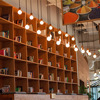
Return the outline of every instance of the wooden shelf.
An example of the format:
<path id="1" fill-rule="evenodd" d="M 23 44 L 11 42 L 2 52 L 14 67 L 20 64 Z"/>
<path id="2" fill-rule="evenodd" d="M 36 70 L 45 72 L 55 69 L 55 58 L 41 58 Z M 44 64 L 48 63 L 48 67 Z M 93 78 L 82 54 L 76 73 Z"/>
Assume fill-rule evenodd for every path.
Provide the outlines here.
<path id="1" fill-rule="evenodd" d="M 44 24 L 39 26 L 42 33 L 43 34 L 37 34 L 37 26 L 38 20 L 36 17 L 32 20 L 29 19 L 30 14 L 26 14 L 23 10 L 21 15 L 18 15 L 17 10 L 18 12 L 18 8 L 14 7 L 10 5 L 8 7 L 8 4 L 3 1 L 0 1 L 0 16 L 1 16 L 5 14 L 10 14 L 10 20 L 7 20 L 0 17 L 0 32 L 4 31 L 9 30 L 9 38 L 8 38 L 1 36 L 0 37 L 0 49 L 9 47 L 10 49 L 10 56 L 8 56 L 0 55 L 0 69 L 4 68 L 8 68 L 9 69 L 9 73 L 8 75 L 4 74 L 0 74 L 0 83 L 1 81 L 0 88 L 1 88 L 5 85 L 10 85 L 11 88 L 10 91 L 15 91 L 15 88 L 19 86 L 23 87 L 22 88 L 22 91 L 29 93 L 28 88 L 28 87 L 32 87 L 34 88 L 34 92 L 39 92 L 39 89 L 42 88 L 44 92 L 49 93 L 51 92 L 49 90 L 53 88 L 55 90 L 52 92 L 56 93 L 58 92 L 58 88 L 64 95 L 67 89 L 68 94 L 72 93 L 72 91 L 73 91 L 78 94 L 77 74 L 77 70 L 76 53 L 72 47 L 68 48 L 66 48 L 64 42 L 63 44 L 63 39 L 67 39 L 64 34 L 66 33 L 62 31 L 62 34 L 60 35 L 62 40 L 60 45 L 56 45 L 56 41 L 55 39 L 51 39 L 51 41 L 47 41 L 47 26 L 48 24 L 44 22 Z M 17 70 L 21 70 L 22 72 L 22 76 L 15 76 L 15 71 Z M 14 55 L 16 53 L 21 53 L 22 57 L 21 59 L 17 59 Z M 21 42 L 15 41 L 13 37 L 20 36 L 21 36 Z M 25 27 L 26 23 L 32 26 L 33 30 L 31 29 L 26 30 Z M 55 37 L 58 37 L 57 28 L 53 27 L 55 28 L 51 31 L 49 32 L 55 32 Z M 34 56 L 34 61 L 28 61 L 26 57 L 33 56 Z M 17 20 L 23 20 L 23 24 L 22 26 L 17 24 L 16 23 Z M 50 74 L 53 73 L 54 75 L 54 80 L 49 80 L 49 74 Z M 71 40 L 71 36 L 68 37 L 71 46 L 72 45 L 76 42 Z M 34 73 L 33 76 L 35 77 L 30 77 L 28 76 L 28 72 L 32 72 Z M 44 79 L 39 79 L 39 74 L 41 74 L 42 73 L 44 75 Z M 65 77 L 68 77 L 68 82 L 65 82 Z M 43 63 L 39 63 L 40 58 L 41 59 L 43 60 Z M 57 82 L 57 77 L 58 77 L 62 78 L 58 81 Z M 48 62 L 50 62 L 53 64 L 49 65 L 48 66 Z M 64 65 L 67 65 L 67 69 L 65 69 Z M 58 62 L 60 65 L 60 67 L 57 67 Z M 48 48 L 51 48 L 51 51 L 48 51 Z M 40 44 L 42 48 L 38 48 Z M 2 6 L 2 4 L 4 5 L 6 6 Z M 72 69 L 73 66 L 73 71 Z M 27 22 L 26 21 L 27 18 Z M 71 57 L 72 55 L 72 59 Z"/>

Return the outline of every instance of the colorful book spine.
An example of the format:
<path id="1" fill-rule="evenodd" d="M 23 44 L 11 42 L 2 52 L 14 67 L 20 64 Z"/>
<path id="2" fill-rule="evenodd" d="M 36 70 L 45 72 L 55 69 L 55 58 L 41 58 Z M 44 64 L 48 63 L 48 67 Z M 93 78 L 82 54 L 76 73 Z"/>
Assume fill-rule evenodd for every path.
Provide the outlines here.
<path id="1" fill-rule="evenodd" d="M 56 66 L 59 68 L 61 68 L 61 63 L 59 61 L 57 64 L 56 62 Z"/>
<path id="2" fill-rule="evenodd" d="M 27 77 L 32 78 L 34 78 L 34 72 L 30 71 L 32 72 L 27 72 Z"/>
<path id="3" fill-rule="evenodd" d="M 67 65 L 64 65 L 64 69 L 67 70 Z"/>
<path id="4" fill-rule="evenodd" d="M 14 58 L 21 59 L 22 59 L 22 57 L 21 53 L 18 53 L 14 52 Z"/>
<path id="5" fill-rule="evenodd" d="M 52 62 L 50 61 L 48 61 L 48 66 L 52 66 Z"/>
<path id="6" fill-rule="evenodd" d="M 41 49 L 42 49 L 42 44 L 38 44 L 38 48 Z"/>
<path id="7" fill-rule="evenodd" d="M 51 52 L 52 52 L 52 47 L 48 47 L 48 51 Z"/>
<path id="8" fill-rule="evenodd" d="M 0 70 L 0 74 L 4 74 L 9 75 L 9 69 L 7 68 L 3 68 L 1 69 Z"/>
<path id="9" fill-rule="evenodd" d="M 8 38 L 9 38 L 9 30 L 4 31 L 0 32 L 0 36 L 2 36 Z"/>
<path id="10" fill-rule="evenodd" d="M 39 79 L 44 79 L 44 76 L 41 72 L 39 75 Z"/>
<path id="11" fill-rule="evenodd" d="M 67 53 L 62 54 L 65 56 L 63 57 L 67 57 Z"/>
<path id="12" fill-rule="evenodd" d="M 15 72 L 15 76 L 19 76 L 22 77 L 22 71 L 20 70 L 16 70 Z"/>
<path id="13" fill-rule="evenodd" d="M 57 81 L 61 81 L 61 77 L 59 76 L 57 76 Z"/>
<path id="14" fill-rule="evenodd" d="M 65 77 L 65 82 L 68 82 L 68 77 Z"/>
<path id="15" fill-rule="evenodd" d="M 29 61 L 34 62 L 34 56 L 28 56 L 27 59 Z"/>
<path id="16" fill-rule="evenodd" d="M 54 88 L 49 88 L 49 93 L 54 93 Z"/>
<path id="17" fill-rule="evenodd" d="M 41 57 L 39 60 L 38 58 L 38 62 L 41 64 L 43 64 L 43 59 Z"/>
<path id="18" fill-rule="evenodd" d="M 54 80 L 54 73 L 50 73 L 49 76 L 49 80 Z"/>
<path id="19" fill-rule="evenodd" d="M 32 45 L 32 41 L 27 41 L 27 45 L 33 46 Z"/>
<path id="20" fill-rule="evenodd" d="M 14 39 L 15 41 L 20 42 L 22 41 L 22 36 L 15 36 Z"/>
<path id="21" fill-rule="evenodd" d="M 33 93 L 34 92 L 34 88 L 32 87 L 28 87 L 28 91 L 29 93 Z"/>

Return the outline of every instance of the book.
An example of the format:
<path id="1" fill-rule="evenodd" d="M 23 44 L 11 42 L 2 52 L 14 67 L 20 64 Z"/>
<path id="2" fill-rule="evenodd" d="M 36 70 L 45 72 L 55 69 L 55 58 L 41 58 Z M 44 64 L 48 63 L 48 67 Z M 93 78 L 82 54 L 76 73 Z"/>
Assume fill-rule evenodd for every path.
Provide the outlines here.
<path id="1" fill-rule="evenodd" d="M 38 44 L 38 48 L 41 49 L 42 49 L 42 44 Z"/>
<path id="2" fill-rule="evenodd" d="M 16 20 L 16 24 L 22 26 L 23 28 L 23 20 L 21 18 L 20 20 Z"/>
<path id="3" fill-rule="evenodd" d="M 28 87 L 28 91 L 29 93 L 33 93 L 34 92 L 34 88 L 32 87 Z"/>
<path id="4" fill-rule="evenodd" d="M 43 60 L 44 59 L 40 58 L 38 59 L 38 63 L 43 64 Z"/>
<path id="5" fill-rule="evenodd" d="M 39 79 L 44 79 L 44 76 L 41 72 L 39 75 Z"/>
<path id="6" fill-rule="evenodd" d="M 67 65 L 64 65 L 64 69 L 67 70 Z"/>
<path id="7" fill-rule="evenodd" d="M 15 89 L 16 92 L 22 92 L 23 90 L 22 86 L 17 86 Z"/>
<path id="8" fill-rule="evenodd" d="M 48 47 L 48 51 L 51 52 L 52 52 L 52 47 Z"/>
<path id="9" fill-rule="evenodd" d="M 52 66 L 52 62 L 50 61 L 48 61 L 48 66 Z"/>
<path id="10" fill-rule="evenodd" d="M 51 32 L 52 38 L 53 39 L 55 39 L 55 32 Z"/>
<path id="11" fill-rule="evenodd" d="M 54 73 L 50 73 L 49 76 L 49 80 L 54 80 Z"/>
<path id="12" fill-rule="evenodd" d="M 20 70 L 15 70 L 15 76 L 19 76 L 22 77 L 22 71 Z"/>
<path id="13" fill-rule="evenodd" d="M 73 65 L 72 67 L 71 65 L 71 70 L 74 71 Z"/>
<path id="14" fill-rule="evenodd" d="M 59 76 L 57 76 L 57 81 L 61 81 L 61 77 Z"/>
<path id="15" fill-rule="evenodd" d="M 22 36 L 15 36 L 14 39 L 15 41 L 20 42 L 22 41 Z"/>
<path id="16" fill-rule="evenodd" d="M 3 18 L 9 21 L 10 21 L 10 14 L 5 14 L 1 16 Z"/>
<path id="17" fill-rule="evenodd" d="M 65 82 L 68 82 L 68 77 L 65 77 Z"/>
<path id="18" fill-rule="evenodd" d="M 5 86 L 0 89 L 2 89 L 2 93 L 9 92 L 10 92 L 10 85 L 3 85 Z"/>
<path id="19" fill-rule="evenodd" d="M 56 51 L 56 54 L 59 54 L 59 51 Z"/>
<path id="20" fill-rule="evenodd" d="M 4 74 L 9 75 L 9 68 L 4 68 L 0 69 L 0 74 Z"/>
<path id="21" fill-rule="evenodd" d="M 70 55 L 70 59 L 73 59 L 73 57 L 74 56 Z"/>
<path id="22" fill-rule="evenodd" d="M 4 31 L 0 32 L 0 36 L 2 36 L 8 38 L 9 38 L 9 30 Z"/>
<path id="23" fill-rule="evenodd" d="M 67 57 L 67 53 L 62 54 L 65 56 L 63 57 Z"/>
<path id="24" fill-rule="evenodd" d="M 61 64 L 62 63 L 58 62 L 56 63 L 56 67 L 61 68 Z"/>
<path id="25" fill-rule="evenodd" d="M 33 46 L 32 45 L 32 41 L 27 41 L 27 45 Z"/>
<path id="26" fill-rule="evenodd" d="M 6 48 L 2 48 L 0 51 L 0 55 L 9 56 L 10 58 L 10 48 L 8 47 Z"/>
<path id="27" fill-rule="evenodd" d="M 27 73 L 27 77 L 32 78 L 34 78 L 34 72 L 32 71 L 28 72 Z"/>
<path id="28" fill-rule="evenodd" d="M 22 57 L 21 53 L 18 53 L 14 52 L 14 58 L 21 59 L 22 59 Z"/>
<path id="29" fill-rule="evenodd" d="M 41 94 L 43 92 L 43 88 L 40 88 L 39 91 Z"/>
<path id="30" fill-rule="evenodd" d="M 34 62 L 34 56 L 28 56 L 27 59 L 29 61 Z"/>
<path id="31" fill-rule="evenodd" d="M 49 88 L 49 93 L 54 93 L 54 88 Z"/>

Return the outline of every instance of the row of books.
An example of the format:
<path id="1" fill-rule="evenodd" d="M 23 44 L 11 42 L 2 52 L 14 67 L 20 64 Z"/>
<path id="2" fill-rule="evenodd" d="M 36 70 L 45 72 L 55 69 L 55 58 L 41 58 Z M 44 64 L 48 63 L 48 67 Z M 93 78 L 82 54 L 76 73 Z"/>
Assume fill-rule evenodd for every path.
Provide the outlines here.
<path id="1" fill-rule="evenodd" d="M 49 93 L 54 93 L 54 88 L 49 88 Z"/>
<path id="2" fill-rule="evenodd" d="M 9 68 L 4 68 L 0 69 L 0 74 L 4 74 L 9 75 Z"/>
<path id="3" fill-rule="evenodd" d="M 28 87 L 28 91 L 29 93 L 33 93 L 34 92 L 34 88 L 32 87 Z"/>
<path id="4" fill-rule="evenodd" d="M 6 48 L 2 48 L 0 51 L 0 55 L 9 56 L 10 58 L 10 48 L 8 47 Z"/>
<path id="5" fill-rule="evenodd" d="M 20 70 L 16 70 L 15 72 L 15 76 L 19 76 L 22 77 L 22 71 Z"/>
<path id="6" fill-rule="evenodd" d="M 33 46 L 32 45 L 32 41 L 27 41 L 27 45 Z"/>
<path id="7" fill-rule="evenodd" d="M 34 78 L 34 72 L 32 70 L 31 72 L 27 72 L 27 77 L 32 78 Z"/>
<path id="8" fill-rule="evenodd" d="M 22 41 L 22 36 L 15 36 L 14 39 L 15 41 L 20 42 Z"/>
<path id="9" fill-rule="evenodd" d="M 41 49 L 42 49 L 42 44 L 38 44 L 38 48 Z"/>
<path id="10" fill-rule="evenodd" d="M 61 68 L 61 64 L 62 63 L 58 62 L 56 63 L 56 67 Z"/>
<path id="11" fill-rule="evenodd" d="M 68 77 L 65 77 L 65 82 L 68 82 Z"/>
<path id="12" fill-rule="evenodd" d="M 39 79 L 44 79 L 44 77 L 43 73 L 40 73 L 39 75 Z"/>
<path id="13" fill-rule="evenodd" d="M 64 53 L 63 56 L 66 57 L 67 57 L 67 53 Z"/>
<path id="14" fill-rule="evenodd" d="M 48 52 L 52 52 L 52 47 L 48 47 Z"/>
<path id="15" fill-rule="evenodd" d="M 29 61 L 34 62 L 34 56 L 28 56 L 27 59 Z"/>
<path id="16" fill-rule="evenodd" d="M 49 80 L 54 80 L 54 73 L 50 73 L 49 76 Z"/>
<path id="17" fill-rule="evenodd" d="M 23 28 L 23 20 L 21 19 L 17 20 L 14 22 L 18 25 L 22 26 Z"/>
<path id="18" fill-rule="evenodd" d="M 9 30 L 5 30 L 5 31 L 0 32 L 0 36 L 2 36 L 8 38 L 9 38 Z"/>
<path id="19" fill-rule="evenodd" d="M 38 63 L 43 64 L 43 60 L 44 59 L 40 58 L 38 59 Z"/>
<path id="20" fill-rule="evenodd" d="M 50 61 L 48 61 L 48 66 L 52 66 L 52 62 Z"/>
<path id="21" fill-rule="evenodd" d="M 1 93 L 10 92 L 10 85 L 4 85 L 0 90 L 3 92 Z"/>
<path id="22" fill-rule="evenodd" d="M 21 59 L 22 59 L 22 55 L 23 54 L 19 53 L 14 52 L 14 58 Z"/>
<path id="23" fill-rule="evenodd" d="M 61 77 L 59 76 L 57 76 L 57 81 L 61 81 Z"/>

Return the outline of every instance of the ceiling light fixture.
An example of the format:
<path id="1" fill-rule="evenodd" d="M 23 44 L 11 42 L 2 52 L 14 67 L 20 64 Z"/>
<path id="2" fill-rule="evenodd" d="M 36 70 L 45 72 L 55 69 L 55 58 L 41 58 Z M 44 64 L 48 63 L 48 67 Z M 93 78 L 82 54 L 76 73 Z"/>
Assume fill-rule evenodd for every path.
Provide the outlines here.
<path id="1" fill-rule="evenodd" d="M 27 22 L 27 0 L 26 1 L 26 22 L 25 29 L 29 29 L 30 28 Z"/>
<path id="2" fill-rule="evenodd" d="M 21 15 L 22 13 L 22 11 L 20 5 L 20 0 L 19 1 L 19 5 L 18 14 Z"/>
<path id="3" fill-rule="evenodd" d="M 69 36 L 67 32 L 67 24 L 66 27 L 66 32 L 65 37 L 68 37 Z"/>
<path id="4" fill-rule="evenodd" d="M 76 51 L 78 51 L 78 47 L 76 46 L 75 45 L 74 51 L 78 52 Z"/>

